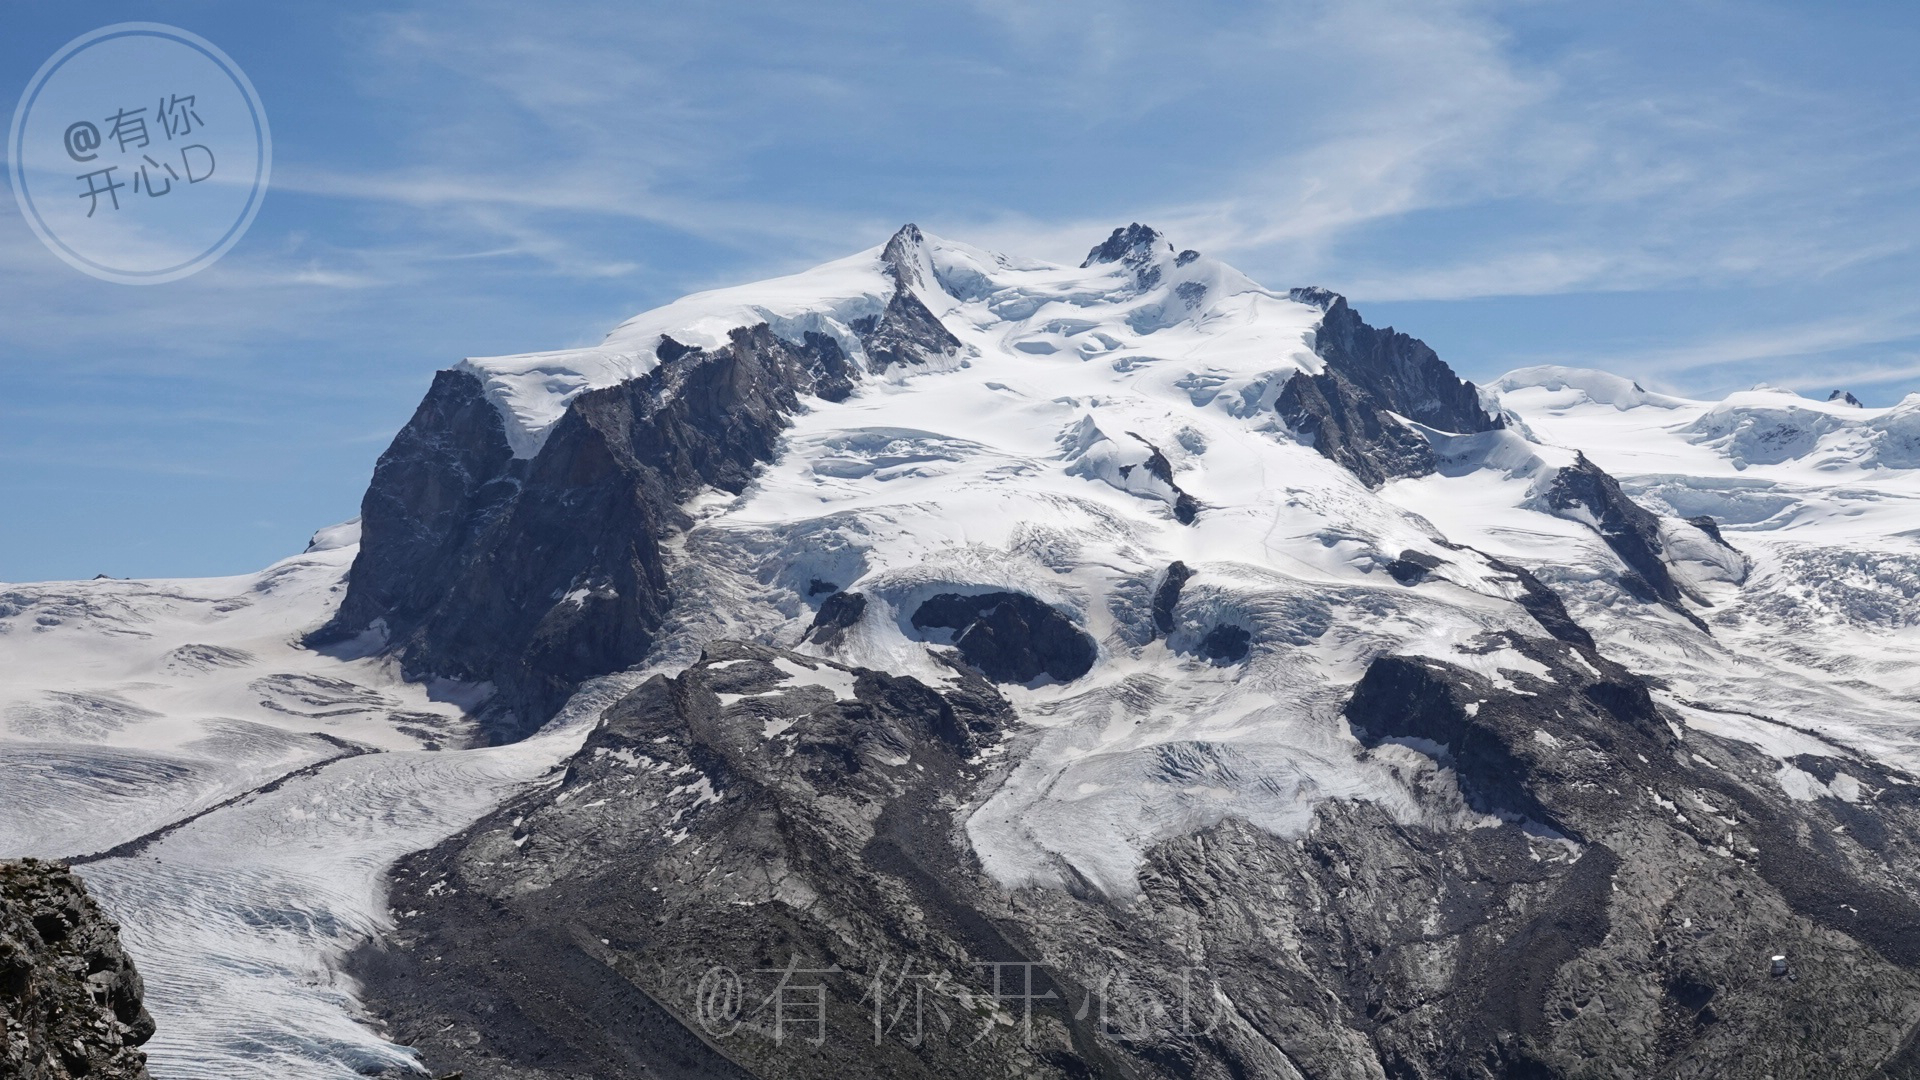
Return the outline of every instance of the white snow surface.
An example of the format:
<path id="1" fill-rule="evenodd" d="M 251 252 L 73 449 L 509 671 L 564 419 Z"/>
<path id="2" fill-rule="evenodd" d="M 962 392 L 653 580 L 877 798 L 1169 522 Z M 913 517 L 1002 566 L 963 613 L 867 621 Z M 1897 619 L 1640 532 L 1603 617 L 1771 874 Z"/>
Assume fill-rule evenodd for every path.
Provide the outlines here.
<path id="1" fill-rule="evenodd" d="M 384 1066 L 411 1067 L 412 1056 L 364 1022 L 338 963 L 344 952 L 390 926 L 383 875 L 398 858 L 456 832 L 574 750 L 613 690 L 587 691 L 538 737 L 511 747 L 461 750 L 472 734 L 466 711 L 486 698 L 487 687 L 405 683 L 391 663 L 363 655 L 378 642 L 360 641 L 329 655 L 300 648 L 297 639 L 330 617 L 357 549 L 356 521 L 319 532 L 308 551 L 251 576 L 204 580 L 71 582 L 0 586 L 0 855 L 63 858 L 96 853 L 185 821 L 140 851 L 75 868 L 121 929 L 145 981 L 158 1032 L 146 1048 L 160 1080 L 251 1080 L 262 1075 L 351 1078 Z M 613 689 L 633 684 L 631 675 L 605 680 Z"/>
<path id="2" fill-rule="evenodd" d="M 688 508 L 695 524 L 668 544 L 679 604 L 649 671 L 683 666 L 719 636 L 762 641 L 939 683 L 953 675 L 909 616 L 933 594 L 1019 590 L 1058 607 L 1099 642 L 1094 670 L 1074 683 L 1005 687 L 1020 721 L 984 758 L 999 770 L 963 814 L 964 833 L 988 871 L 1009 886 L 1086 883 L 1124 900 L 1149 846 L 1233 815 L 1296 836 L 1325 799 L 1370 799 L 1401 820 L 1470 826 L 1487 820 L 1431 793 L 1447 787 L 1445 761 L 1408 745 L 1363 751 L 1340 712 L 1367 663 L 1387 651 L 1443 658 L 1515 689 L 1542 672 L 1497 637 L 1542 630 L 1514 601 L 1519 585 L 1468 547 L 1526 566 L 1557 590 L 1610 656 L 1666 682 L 1660 696 L 1689 728 L 1750 742 L 1779 757 L 1795 796 L 1848 798 L 1849 787 L 1803 785 L 1785 759 L 1851 748 L 1917 770 L 1912 651 L 1920 641 L 1920 398 L 1866 410 L 1758 390 L 1707 403 L 1651 393 L 1609 374 L 1556 367 L 1514 371 L 1482 392 L 1513 423 L 1486 435 L 1431 434 L 1442 470 L 1372 491 L 1283 427 L 1273 401 L 1294 372 L 1322 370 L 1311 344 L 1320 313 L 1213 260 L 1154 244 L 1145 286 L 1131 264 L 1055 267 L 929 236 L 909 254 L 909 287 L 965 346 L 950 362 L 867 375 L 844 403 L 809 400 L 760 478 L 739 496 L 709 491 Z M 0 588 L 0 854 L 70 855 L 109 847 L 341 751 L 315 730 L 376 749 L 205 815 L 138 854 L 82 868 L 127 932 L 162 1026 L 152 1050 L 156 1077 L 296 1075 L 336 1076 L 406 1056 L 357 1018 L 350 988 L 332 973 L 342 950 L 389 925 L 380 877 L 399 855 L 447 836 L 565 758 L 603 705 L 645 671 L 602 679 L 539 737 L 508 748 L 458 750 L 462 713 L 486 688 L 409 686 L 379 660 L 316 655 L 291 644 L 330 613 L 358 536 L 349 523 L 262 575 L 211 582 L 78 583 Z M 853 321 L 882 311 L 896 286 L 877 248 L 796 276 L 693 296 L 626 322 L 594 349 L 466 361 L 504 417 L 517 454 L 534 456 L 574 395 L 652 370 L 660 336 L 707 348 L 760 321 L 785 337 L 827 332 L 865 367 Z M 1670 610 L 1633 601 L 1614 581 L 1620 563 L 1586 524 L 1542 511 L 1541 487 L 1581 451 L 1662 518 L 1669 554 L 1711 636 Z M 868 596 L 864 617 L 830 651 L 799 643 L 817 608 L 816 578 Z M 1149 600 L 1173 560 L 1192 568 L 1169 637 L 1153 633 Z M 1200 659 L 1197 643 L 1222 623 L 1250 632 L 1251 653 L 1231 666 Z M 1173 487 L 1145 474 L 1154 448 L 1202 509 L 1191 526 L 1173 518 Z M 1408 549 L 1442 560 L 1422 584 L 1399 585 L 1384 568 Z M 843 671 L 791 666 L 789 681 L 851 693 Z M 1684 519 L 1712 515 L 1737 555 Z"/>
<path id="3" fill-rule="evenodd" d="M 1640 672 L 1661 676 L 1680 698 L 1767 716 L 1775 734 L 1755 730 L 1756 721 L 1723 712 L 1704 722 L 1761 745 L 1788 736 L 1788 723 L 1912 770 L 1915 766 L 1913 703 L 1920 698 L 1920 674 L 1911 662 L 1920 626 L 1920 394 L 1885 408 L 1860 408 L 1763 387 L 1711 401 L 1619 393 L 1614 376 L 1576 369 L 1528 367 L 1496 382 L 1497 401 L 1548 452 L 1582 451 L 1644 506 L 1661 514 L 1677 576 L 1709 602 L 1693 608 L 1712 627 L 1712 637 L 1683 630 L 1599 586 L 1585 565 L 1606 565 L 1600 548 L 1588 560 L 1568 557 L 1568 544 L 1596 545 L 1593 538 L 1542 525 L 1540 516 L 1507 512 L 1521 479 L 1497 469 L 1390 484 L 1386 496 L 1424 514 L 1452 536 L 1536 569 L 1567 597 L 1577 619 L 1594 631 L 1608 653 Z M 1683 519 L 1709 515 L 1743 558 L 1735 559 Z"/>

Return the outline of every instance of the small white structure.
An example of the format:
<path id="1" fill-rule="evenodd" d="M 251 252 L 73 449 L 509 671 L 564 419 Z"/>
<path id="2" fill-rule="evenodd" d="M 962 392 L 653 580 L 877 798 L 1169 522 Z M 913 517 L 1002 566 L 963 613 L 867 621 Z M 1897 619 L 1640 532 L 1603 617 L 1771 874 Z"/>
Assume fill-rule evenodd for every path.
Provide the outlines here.
<path id="1" fill-rule="evenodd" d="M 1775 955 L 1771 957 L 1771 974 L 1775 977 L 1782 977 L 1786 975 L 1788 971 L 1788 965 L 1786 956 L 1782 955 Z"/>

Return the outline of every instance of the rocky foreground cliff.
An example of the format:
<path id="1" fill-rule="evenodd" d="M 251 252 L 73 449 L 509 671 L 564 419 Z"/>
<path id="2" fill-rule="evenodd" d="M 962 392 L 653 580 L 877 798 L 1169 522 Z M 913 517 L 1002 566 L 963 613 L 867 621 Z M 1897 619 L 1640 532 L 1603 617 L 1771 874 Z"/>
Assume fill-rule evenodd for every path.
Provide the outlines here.
<path id="1" fill-rule="evenodd" d="M 0 1076 L 22 1080 L 147 1080 L 146 1057 L 138 1048 L 154 1034 L 155 1023 L 143 1005 L 143 982 L 118 941 L 118 928 L 89 896 L 82 882 L 62 865 L 27 859 L 0 862 Z"/>

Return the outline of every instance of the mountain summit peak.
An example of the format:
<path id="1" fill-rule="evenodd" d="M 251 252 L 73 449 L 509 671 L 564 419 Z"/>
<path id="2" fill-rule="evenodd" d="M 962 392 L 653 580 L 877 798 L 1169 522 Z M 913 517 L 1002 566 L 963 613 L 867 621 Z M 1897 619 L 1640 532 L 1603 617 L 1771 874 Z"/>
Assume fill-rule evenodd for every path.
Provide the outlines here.
<path id="1" fill-rule="evenodd" d="M 1087 268 L 1099 264 L 1125 261 L 1130 263 L 1150 261 L 1157 247 L 1164 247 L 1170 253 L 1173 248 L 1158 231 L 1148 226 L 1135 222 L 1123 228 L 1116 228 L 1104 242 L 1091 249 L 1081 268 Z"/>
<path id="2" fill-rule="evenodd" d="M 882 251 L 882 262 L 898 288 L 909 289 L 924 283 L 921 265 L 925 260 L 925 236 L 915 223 L 909 222 L 901 227 L 889 240 Z"/>

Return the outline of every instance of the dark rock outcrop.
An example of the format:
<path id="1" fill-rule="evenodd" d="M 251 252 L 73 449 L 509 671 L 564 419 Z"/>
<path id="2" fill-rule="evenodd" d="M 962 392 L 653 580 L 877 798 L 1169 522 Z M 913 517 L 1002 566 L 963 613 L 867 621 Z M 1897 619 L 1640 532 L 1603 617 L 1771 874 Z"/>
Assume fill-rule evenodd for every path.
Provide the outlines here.
<path id="1" fill-rule="evenodd" d="M 1044 676 L 1066 683 L 1087 674 L 1097 656 L 1097 646 L 1091 638 L 1058 610 L 1024 594 L 1005 591 L 971 595 L 941 594 L 928 599 L 910 616 L 913 627 L 923 630 L 934 628 L 954 631 L 953 642 L 965 662 L 996 682 L 1025 684 Z"/>
<path id="2" fill-rule="evenodd" d="M 892 365 L 921 366 L 933 359 L 956 356 L 964 346 L 918 298 L 914 288 L 924 284 L 917 265 L 918 250 L 925 240 L 916 225 L 908 224 L 896 233 L 883 250 L 882 260 L 896 288 L 882 314 L 858 319 L 851 324 L 869 358 L 869 369 L 877 373 Z"/>
<path id="3" fill-rule="evenodd" d="M 1573 840 L 1581 854 L 1571 867 L 1553 871 L 1545 908 L 1525 921 L 1536 930 L 1500 933 L 1498 950 L 1527 965 L 1460 983 L 1465 994 L 1438 1006 L 1445 1020 L 1414 1043 L 1423 1059 L 1405 1074 L 1424 1077 L 1581 1076 L 1601 1066 L 1646 1076 L 1864 1076 L 1898 1054 L 1920 1020 L 1920 1004 L 1890 1006 L 1884 996 L 1920 981 L 1920 907 L 1911 900 L 1920 865 L 1910 854 L 1920 799 L 1882 796 L 1871 815 L 1898 824 L 1902 840 L 1877 830 L 1854 836 L 1856 805 L 1839 798 L 1795 799 L 1773 779 L 1774 760 L 1754 747 L 1683 728 L 1657 705 L 1640 679 L 1589 649 L 1504 634 L 1486 646 L 1517 651 L 1548 672 L 1543 678 L 1509 669 L 1507 689 L 1465 669 L 1424 657 L 1383 657 L 1371 667 L 1347 706 L 1347 716 L 1369 746 L 1397 738 L 1437 748 L 1477 807 L 1531 820 Z M 1903 783 L 1872 762 L 1850 757 L 1818 759 L 1823 772 L 1887 781 L 1889 794 Z M 1804 980 L 1816 969 L 1819 987 L 1772 979 L 1766 958 L 1788 953 Z M 1416 1000 L 1403 997 L 1392 1012 L 1396 1026 L 1421 1027 Z M 1362 960 L 1368 979 L 1389 979 L 1388 965 Z"/>
<path id="4" fill-rule="evenodd" d="M 1194 572 L 1179 560 L 1169 565 L 1160 583 L 1154 591 L 1151 604 L 1152 619 L 1156 630 L 1161 637 L 1172 633 L 1175 625 L 1174 612 L 1185 584 L 1192 578 Z"/>
<path id="5" fill-rule="evenodd" d="M 1286 383 L 1276 403 L 1279 414 L 1291 429 L 1310 440 L 1321 455 L 1347 468 L 1369 487 L 1380 487 L 1387 479 L 1428 475 L 1436 469 L 1432 447 L 1423 436 L 1388 413 L 1372 395 L 1330 369 L 1317 376 L 1298 372 Z"/>
<path id="6" fill-rule="evenodd" d="M 1725 539 L 1717 521 L 1709 515 L 1700 515 L 1684 519 L 1688 523 L 1703 532 L 1717 544 L 1731 551 L 1738 551 L 1732 544 Z"/>
<path id="7" fill-rule="evenodd" d="M 1074 1016 L 1067 987 L 1039 973 L 1030 1039 L 982 1021 L 981 1002 L 994 1000 L 976 957 L 1019 964 L 1029 946 L 983 912 L 976 870 L 950 845 L 944 801 L 978 778 L 968 756 L 1012 717 L 1006 703 L 975 676 L 951 694 L 907 678 L 845 668 L 759 646 L 721 642 L 679 678 L 656 677 L 616 704 L 570 763 L 558 790 L 530 794 L 484 819 L 452 842 L 406 860 L 393 878 L 394 904 L 419 912 L 386 947 L 364 949 L 354 964 L 378 1013 L 439 1070 L 460 1068 L 469 1079 L 558 1080 L 562 1077 L 970 1078 L 984 1076 L 1085 1077 L 1112 1055 L 1090 1019 Z M 784 673 L 775 662 L 853 679 L 851 699 Z"/>
<path id="8" fill-rule="evenodd" d="M 859 622 L 867 607 L 867 597 L 857 592 L 839 591 L 828 597 L 821 605 L 812 624 L 803 636 L 804 641 L 824 647 L 830 647 L 839 643 L 846 631 Z"/>
<path id="9" fill-rule="evenodd" d="M 1379 330 L 1367 325 L 1342 297 L 1322 288 L 1293 289 L 1292 299 L 1323 310 L 1313 347 L 1326 366 L 1320 375 L 1296 374 L 1285 386 L 1277 403 L 1280 415 L 1294 431 L 1311 439 L 1322 455 L 1345 466 L 1373 488 L 1392 478 L 1428 475 L 1437 467 L 1432 450 L 1424 437 L 1395 417 L 1394 413 L 1443 432 L 1472 433 L 1496 429 L 1502 422 L 1484 412 L 1473 384 L 1462 380 L 1423 342 L 1390 329 Z"/>
<path id="10" fill-rule="evenodd" d="M 1238 663 L 1246 658 L 1250 651 L 1251 635 L 1246 629 L 1236 625 L 1223 623 L 1212 628 L 1199 644 L 1198 649 L 1201 656 L 1216 664 L 1227 665 Z"/>
<path id="11" fill-rule="evenodd" d="M 21 1080 L 146 1080 L 145 1055 L 137 1048 L 153 1035 L 155 1026 L 143 1003 L 143 982 L 118 940 L 118 928 L 97 906 L 78 877 L 59 864 L 29 859 L 0 862 L 0 1077 Z"/>
<path id="12" fill-rule="evenodd" d="M 1148 447 L 1150 455 L 1144 465 L 1148 473 L 1166 485 L 1174 494 L 1172 509 L 1179 523 L 1191 525 L 1196 519 L 1200 508 L 1198 501 L 1175 482 L 1170 461 L 1159 448 L 1136 434 L 1128 433 Z M 1122 466 L 1123 475 L 1128 467 Z"/>
<path id="13" fill-rule="evenodd" d="M 1575 464 L 1558 470 L 1542 497 L 1552 512 L 1590 526 L 1629 569 L 1625 581 L 1629 591 L 1664 604 L 1704 630 L 1706 625 L 1680 603 L 1684 594 L 1667 563 L 1658 517 L 1632 500 L 1612 476 L 1577 451 Z"/>
<path id="14" fill-rule="evenodd" d="M 381 622 L 391 636 L 404 638 L 408 625 L 434 609 L 452 588 L 468 547 L 517 494 L 525 463 L 516 463 L 499 412 L 484 394 L 478 377 L 458 370 L 438 371 L 426 396 L 378 462 L 361 506 L 362 547 L 350 574 L 348 591 L 333 621 L 318 640 L 358 633 Z"/>
<path id="15" fill-rule="evenodd" d="M 1408 549 L 1402 551 L 1398 557 L 1387 564 L 1385 568 L 1388 574 L 1401 584 L 1411 586 L 1424 581 L 1429 574 L 1443 564 L 1443 560 L 1429 554 Z"/>
<path id="16" fill-rule="evenodd" d="M 1588 649 L 1596 647 L 1590 632 L 1573 620 L 1560 596 L 1526 568 L 1482 554 L 1491 569 L 1514 576 L 1522 591 L 1516 602 L 1533 617 L 1538 624 L 1556 639 Z"/>
<path id="17" fill-rule="evenodd" d="M 1831 402 L 1839 402 L 1852 407 L 1865 408 L 1864 403 L 1850 392 L 1842 390 L 1833 390 L 1827 400 Z"/>
<path id="18" fill-rule="evenodd" d="M 1150 848 L 1133 898 L 1118 904 L 1089 888 L 1002 890 L 970 858 L 954 815 L 987 778 L 975 750 L 997 739 L 1012 713 L 977 676 L 949 690 L 750 644 L 718 643 L 685 675 L 650 680 L 608 711 L 555 786 L 534 789 L 444 845 L 406 860 L 392 878 L 394 906 L 411 913 L 392 942 L 357 957 L 372 1009 L 439 1068 L 462 1068 L 470 1080 L 559 1080 L 573 1075 L 804 1078 L 1029 1076 L 1143 1078 L 1291 1076 L 1441 1080 L 1631 1076 L 1762 1078 L 1903 1075 L 1920 1017 L 1920 803 L 1910 779 L 1853 756 L 1796 758 L 1812 781 L 1859 793 L 1859 802 L 1787 795 L 1764 751 L 1678 725 L 1635 676 L 1585 646 L 1502 633 L 1465 647 L 1486 657 L 1517 654 L 1499 681 L 1429 657 L 1378 658 L 1345 710 L 1368 752 L 1404 771 L 1408 744 L 1441 758 L 1420 784 L 1459 784 L 1471 802 L 1510 819 L 1466 828 L 1405 823 L 1372 801 L 1322 800 L 1304 836 L 1273 835 L 1234 817 Z M 782 977 L 818 1005 L 781 1028 L 773 1010 Z M 1009 1005 L 988 980 L 1012 968 L 1034 993 Z M 1789 954 L 1793 978 L 1772 977 L 1768 957 Z M 994 1004 L 1013 1021 L 977 1021 Z"/>
<path id="19" fill-rule="evenodd" d="M 1100 264 L 1120 262 L 1133 272 L 1137 286 L 1143 291 L 1153 289 L 1161 280 L 1161 270 L 1158 264 L 1160 256 L 1172 254 L 1172 247 L 1156 230 L 1136 222 L 1124 228 L 1116 228 L 1107 239 L 1092 249 L 1081 265 L 1085 268 Z"/>
<path id="20" fill-rule="evenodd" d="M 1495 430 L 1501 422 L 1484 411 L 1474 384 L 1463 380 L 1424 342 L 1390 328 L 1376 329 L 1367 324 L 1340 295 L 1318 288 L 1297 288 L 1290 293 L 1294 300 L 1320 308 L 1324 313 L 1316 332 L 1314 348 L 1330 369 L 1369 394 L 1378 405 L 1431 428 L 1461 434 Z"/>
<path id="21" fill-rule="evenodd" d="M 362 546 L 350 573 L 347 596 L 334 620 L 308 641 L 329 647 L 370 629 L 381 630 L 410 675 L 492 682 L 498 691 L 492 709 L 496 738 L 517 738 L 551 715 L 581 681 L 630 666 L 644 658 L 671 603 L 660 543 L 684 522 L 678 505 L 704 486 L 739 492 L 774 451 L 779 436 L 806 393 L 844 394 L 852 368 L 832 338 L 810 332 L 799 346 L 782 340 L 763 325 L 734 331 L 727 347 L 704 351 L 662 339 L 660 367 L 627 383 L 578 395 L 532 460 L 513 458 L 498 416 L 474 375 L 442 371 L 426 399 L 378 464 L 362 508 Z"/>

